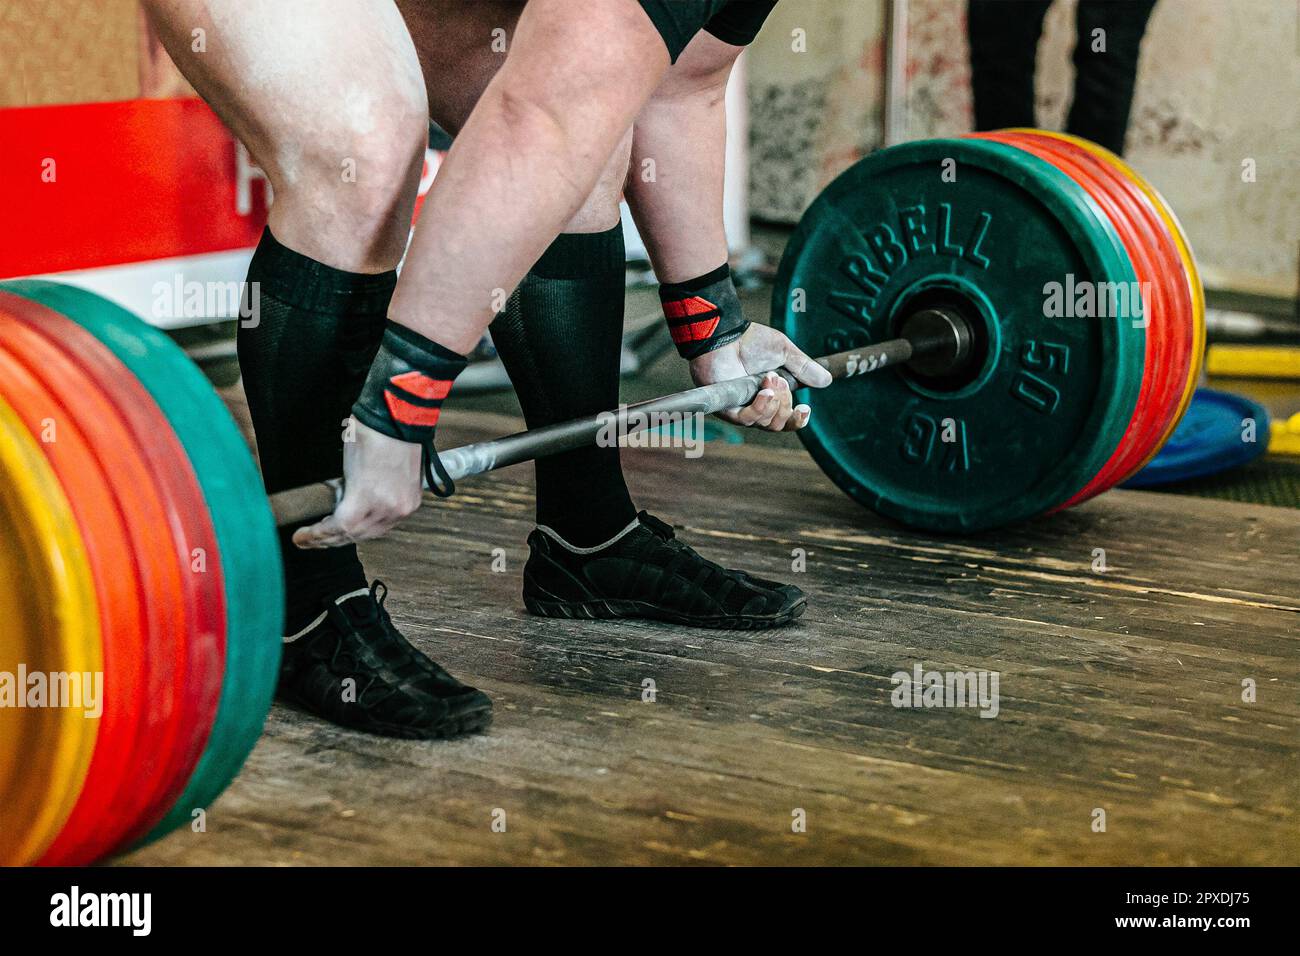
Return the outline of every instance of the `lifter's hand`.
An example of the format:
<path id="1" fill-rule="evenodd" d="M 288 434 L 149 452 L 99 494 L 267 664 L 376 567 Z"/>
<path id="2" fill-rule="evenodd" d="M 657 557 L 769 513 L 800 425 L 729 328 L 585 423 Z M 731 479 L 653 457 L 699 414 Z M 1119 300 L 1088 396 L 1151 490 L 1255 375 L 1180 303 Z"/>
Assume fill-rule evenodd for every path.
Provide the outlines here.
<path id="1" fill-rule="evenodd" d="M 419 508 L 422 498 L 421 446 L 384 435 L 352 419 L 354 441 L 344 442 L 344 494 L 335 512 L 315 524 L 296 530 L 292 540 L 299 548 L 319 548 L 336 547 L 381 536 Z"/>
<path id="2" fill-rule="evenodd" d="M 794 345 L 784 334 L 768 326 L 751 324 L 741 337 L 730 344 L 706 353 L 690 362 L 691 375 L 697 385 L 711 384 L 776 369 L 784 369 L 803 385 L 820 388 L 830 384 L 833 379 L 828 371 Z M 739 425 L 754 425 L 776 432 L 801 428 L 807 423 L 811 411 L 807 404 L 793 405 L 792 392 L 784 379 L 773 372 L 765 377 L 762 387 L 749 406 L 718 412 L 719 417 Z"/>

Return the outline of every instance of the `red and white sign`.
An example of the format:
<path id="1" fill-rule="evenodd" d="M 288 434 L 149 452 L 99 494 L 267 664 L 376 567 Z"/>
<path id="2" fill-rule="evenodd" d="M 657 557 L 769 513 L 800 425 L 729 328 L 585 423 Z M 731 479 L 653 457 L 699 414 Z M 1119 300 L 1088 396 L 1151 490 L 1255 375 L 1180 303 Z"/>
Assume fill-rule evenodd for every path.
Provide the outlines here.
<path id="1" fill-rule="evenodd" d="M 157 325 L 171 327 L 236 316 L 171 307 L 196 298 L 188 291 L 243 281 L 253 249 L 262 233 L 272 196 L 268 182 L 224 125 L 201 99 L 193 97 L 0 109 L 0 279 L 39 275 L 91 289 Z M 728 92 L 730 124 L 724 217 L 733 248 L 746 246 L 748 239 L 744 186 L 743 85 L 734 74 Z M 415 210 L 416 216 L 446 154 L 428 149 Z M 624 205 L 623 218 L 630 259 L 644 257 L 644 248 Z"/>
<path id="2" fill-rule="evenodd" d="M 39 275 L 91 289 L 157 325 L 169 327 L 235 317 L 224 310 L 185 309 L 185 302 L 213 300 L 201 290 L 243 281 L 272 199 L 270 184 L 215 114 L 199 99 L 186 97 L 0 110 L 0 199 L 6 228 L 0 232 L 0 278 Z M 416 213 L 441 163 L 443 153 L 427 151 Z"/>
<path id="3" fill-rule="evenodd" d="M 222 123 L 200 99 L 172 99 L 0 110 L 0 168 L 6 228 L 0 234 L 0 277 L 49 273 L 242 249 L 255 245 L 265 222 L 266 204 L 263 189 L 244 190 L 249 200 L 242 212 L 237 206 L 238 178 L 235 142 Z"/>

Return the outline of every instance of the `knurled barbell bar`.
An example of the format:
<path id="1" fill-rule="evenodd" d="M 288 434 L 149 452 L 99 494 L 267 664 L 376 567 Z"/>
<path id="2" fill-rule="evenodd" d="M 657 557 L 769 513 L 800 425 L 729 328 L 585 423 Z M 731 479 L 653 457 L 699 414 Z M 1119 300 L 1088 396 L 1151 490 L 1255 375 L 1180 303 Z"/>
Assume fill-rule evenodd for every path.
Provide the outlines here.
<path id="1" fill-rule="evenodd" d="M 596 443 L 601 434 L 630 435 L 656 426 L 668 416 L 708 414 L 748 404 L 761 388 L 765 374 L 760 373 L 681 391 L 589 416 L 438 452 L 444 469 L 452 481 Z M 972 353 L 970 328 L 960 316 L 941 308 L 926 308 L 907 318 L 898 338 L 817 358 L 817 362 L 837 381 L 903 364 L 924 375 L 958 375 Z M 292 524 L 332 513 L 343 493 L 343 479 L 335 479 L 271 494 L 270 507 L 278 525 Z M 778 371 L 792 389 L 801 387 L 788 372 Z"/>

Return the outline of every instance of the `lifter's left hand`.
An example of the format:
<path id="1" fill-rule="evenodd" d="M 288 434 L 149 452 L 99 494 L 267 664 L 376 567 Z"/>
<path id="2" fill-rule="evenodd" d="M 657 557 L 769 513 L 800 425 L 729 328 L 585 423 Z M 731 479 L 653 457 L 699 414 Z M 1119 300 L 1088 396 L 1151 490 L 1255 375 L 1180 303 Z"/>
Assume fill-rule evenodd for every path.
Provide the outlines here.
<path id="1" fill-rule="evenodd" d="M 341 546 L 381 536 L 419 508 L 422 500 L 422 449 L 420 445 L 387 436 L 353 419 L 353 440 L 344 442 L 344 494 L 333 514 L 312 525 L 298 529 L 293 536 L 293 543 L 300 548 L 324 548 Z"/>
<path id="2" fill-rule="evenodd" d="M 830 384 L 833 379 L 828 371 L 799 349 L 782 333 L 768 326 L 751 324 L 741 337 L 734 342 L 706 353 L 690 362 L 691 375 L 697 385 L 704 385 L 783 368 L 803 385 L 820 388 Z M 765 376 L 762 387 L 748 406 L 718 412 L 719 417 L 739 425 L 760 427 L 775 432 L 803 428 L 809 419 L 810 409 L 806 404 L 794 405 L 792 393 L 785 379 L 774 373 Z"/>

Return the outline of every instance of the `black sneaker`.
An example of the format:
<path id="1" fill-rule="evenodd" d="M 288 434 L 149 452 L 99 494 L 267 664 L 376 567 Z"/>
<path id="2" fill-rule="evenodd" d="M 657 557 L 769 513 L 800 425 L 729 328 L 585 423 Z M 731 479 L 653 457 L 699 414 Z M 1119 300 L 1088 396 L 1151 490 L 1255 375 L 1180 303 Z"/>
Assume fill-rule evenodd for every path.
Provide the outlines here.
<path id="1" fill-rule="evenodd" d="M 377 580 L 369 589 L 363 588 L 327 601 L 324 610 L 308 627 L 286 638 L 277 695 L 335 724 L 380 735 L 411 739 L 448 738 L 484 730 L 491 722 L 492 704 L 485 694 L 456 680 L 437 664 L 415 649 L 394 626 L 383 605 L 388 589 Z M 345 688 L 347 678 L 355 683 Z"/>
<path id="2" fill-rule="evenodd" d="M 597 548 L 572 547 L 550 528 L 538 527 L 529 536 L 530 557 L 524 568 L 523 596 L 527 611 L 541 616 L 571 618 L 649 618 L 690 626 L 725 629 L 764 629 L 786 624 L 804 613 L 807 598 L 799 588 L 757 578 L 741 571 L 724 569 L 675 538 L 672 527 L 644 511 L 617 536 Z"/>

